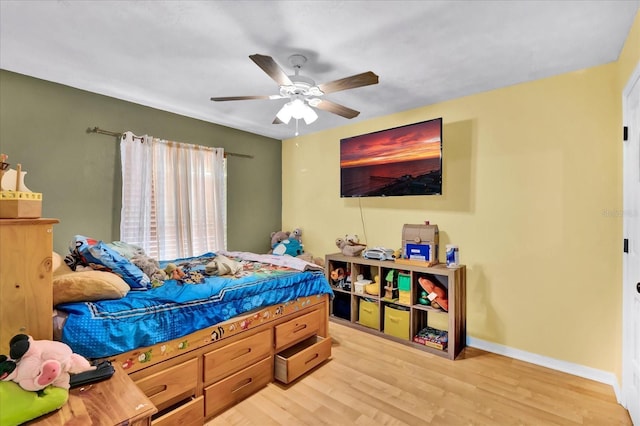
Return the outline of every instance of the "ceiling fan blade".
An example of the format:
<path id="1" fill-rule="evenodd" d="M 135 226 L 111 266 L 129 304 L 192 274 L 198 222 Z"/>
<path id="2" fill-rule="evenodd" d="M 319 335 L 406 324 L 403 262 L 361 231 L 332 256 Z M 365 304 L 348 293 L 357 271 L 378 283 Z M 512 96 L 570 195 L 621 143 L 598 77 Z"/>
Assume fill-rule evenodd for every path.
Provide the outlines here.
<path id="1" fill-rule="evenodd" d="M 282 122 L 278 117 L 275 117 L 272 123 L 273 124 L 284 124 L 283 120 Z"/>
<path id="2" fill-rule="evenodd" d="M 281 86 L 290 86 L 294 84 L 287 75 L 271 57 L 265 55 L 255 54 L 249 56 L 257 65 L 275 81 Z"/>
<path id="3" fill-rule="evenodd" d="M 318 88 L 325 94 L 374 84 L 379 83 L 379 76 L 369 70 L 368 72 L 363 73 L 344 78 L 330 82 L 318 85 Z"/>
<path id="4" fill-rule="evenodd" d="M 346 118 L 351 119 L 358 116 L 360 112 L 349 108 L 339 104 L 323 99 L 315 105 L 315 107 L 341 116 Z"/>
<path id="5" fill-rule="evenodd" d="M 233 96 L 229 97 L 211 97 L 211 101 L 227 101 L 244 100 L 265 99 L 276 99 L 272 96 Z"/>

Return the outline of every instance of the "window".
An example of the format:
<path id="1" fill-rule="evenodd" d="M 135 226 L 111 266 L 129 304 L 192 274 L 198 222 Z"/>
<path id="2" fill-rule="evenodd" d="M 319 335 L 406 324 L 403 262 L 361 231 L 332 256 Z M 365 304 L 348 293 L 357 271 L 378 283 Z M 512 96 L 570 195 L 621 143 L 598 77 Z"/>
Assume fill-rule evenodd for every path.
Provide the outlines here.
<path id="1" fill-rule="evenodd" d="M 142 247 L 149 256 L 164 260 L 194 256 L 226 248 L 226 167 L 223 149 L 166 141 L 147 136 L 138 137 L 127 131 L 121 138 L 121 151 L 123 180 L 120 237 L 122 241 Z"/>

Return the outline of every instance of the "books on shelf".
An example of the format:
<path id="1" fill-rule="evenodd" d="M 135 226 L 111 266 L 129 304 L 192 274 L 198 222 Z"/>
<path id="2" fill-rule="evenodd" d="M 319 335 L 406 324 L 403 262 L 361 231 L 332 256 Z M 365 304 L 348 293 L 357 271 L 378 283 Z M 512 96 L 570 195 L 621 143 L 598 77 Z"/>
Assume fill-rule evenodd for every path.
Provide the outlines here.
<path id="1" fill-rule="evenodd" d="M 448 332 L 443 330 L 436 329 L 431 327 L 426 327 L 421 330 L 414 336 L 413 341 L 420 344 L 442 350 L 444 350 L 447 348 L 448 340 Z"/>

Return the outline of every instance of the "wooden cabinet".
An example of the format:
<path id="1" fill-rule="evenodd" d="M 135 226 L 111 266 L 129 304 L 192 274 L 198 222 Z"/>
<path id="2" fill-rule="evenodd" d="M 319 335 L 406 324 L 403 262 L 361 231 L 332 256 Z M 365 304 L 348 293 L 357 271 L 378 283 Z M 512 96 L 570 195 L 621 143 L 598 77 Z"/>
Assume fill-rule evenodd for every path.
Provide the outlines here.
<path id="1" fill-rule="evenodd" d="M 112 425 L 147 426 L 151 425 L 151 417 L 157 410 L 153 404 L 118 365 L 114 365 L 116 372 L 110 379 L 88 385 L 70 389 L 68 401 L 58 410 L 40 417 L 26 424 L 41 426 L 81 425 L 107 426 Z"/>
<path id="2" fill-rule="evenodd" d="M 442 264 L 426 267 L 417 262 L 381 261 L 338 254 L 326 255 L 326 270 L 327 278 L 332 285 L 335 295 L 330 307 L 330 319 L 387 338 L 454 360 L 466 345 L 466 268 L 463 264 L 451 269 Z M 446 332 L 447 342 L 442 344 L 420 336 L 430 330 L 439 333 Z M 448 304 L 443 302 L 445 309 L 437 304 L 437 298 L 433 299 L 436 292 L 440 294 L 445 293 Z M 362 282 L 378 283 L 374 286 L 356 285 L 359 275 L 363 278 Z M 425 291 L 426 279 L 437 288 L 436 291 Z M 344 277 L 339 273 L 344 271 Z"/>
<path id="3" fill-rule="evenodd" d="M 2 305 L 0 312 L 0 353 L 9 354 L 9 341 L 14 335 L 22 333 L 31 335 L 36 339 L 52 340 L 52 262 L 53 240 L 53 224 L 58 223 L 57 219 L 0 219 L 0 298 Z"/>
<path id="4" fill-rule="evenodd" d="M 289 383 L 319 365 L 331 356 L 331 339 L 328 335 L 329 295 L 313 296 L 263 308 L 259 311 L 249 313 L 171 341 L 117 355 L 109 359 L 115 364 L 126 365 L 126 369 L 141 367 L 129 372 L 130 378 L 159 410 L 150 423 L 155 426 L 175 425 L 188 426 L 202 424 L 248 396 L 260 390 L 274 380 L 274 368 L 278 373 L 277 381 Z M 155 354 L 142 363 L 130 361 L 138 358 L 143 353 Z"/>

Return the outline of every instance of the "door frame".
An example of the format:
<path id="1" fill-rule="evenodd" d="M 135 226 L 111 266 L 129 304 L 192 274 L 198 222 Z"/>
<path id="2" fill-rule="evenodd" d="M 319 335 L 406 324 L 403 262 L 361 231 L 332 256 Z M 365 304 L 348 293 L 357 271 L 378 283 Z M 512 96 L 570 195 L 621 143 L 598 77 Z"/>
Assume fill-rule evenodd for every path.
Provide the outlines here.
<path id="1" fill-rule="evenodd" d="M 631 388 L 630 379 L 632 376 L 632 363 L 633 349 L 631 346 L 632 339 L 630 335 L 632 330 L 631 322 L 633 317 L 632 310 L 633 297 L 627 297 L 626 294 L 632 294 L 627 287 L 628 283 L 632 281 L 632 277 L 629 276 L 629 269 L 627 264 L 630 260 L 623 253 L 622 266 L 622 375 L 622 390 L 621 388 L 622 405 L 628 409 L 630 404 L 639 404 L 639 401 L 631 401 Z M 640 62 L 638 62 L 634 70 L 626 84 L 622 94 L 622 102 L 623 126 L 629 126 L 630 122 L 630 107 L 627 100 L 635 84 L 640 84 Z M 626 172 L 625 165 L 625 149 L 623 146 L 623 156 L 622 160 L 623 172 L 623 238 L 630 238 L 630 235 L 626 235 L 627 229 L 627 221 L 636 220 L 640 220 L 640 218 L 634 216 L 631 212 L 625 211 L 625 207 L 628 205 L 627 198 L 630 194 L 627 194 L 625 182 L 630 178 Z M 640 243 L 634 235 L 631 243 L 636 245 Z M 640 407 L 635 407 L 636 413 Z M 636 229 L 640 229 L 639 225 Z"/>

